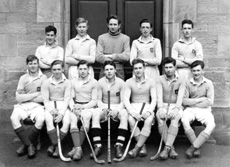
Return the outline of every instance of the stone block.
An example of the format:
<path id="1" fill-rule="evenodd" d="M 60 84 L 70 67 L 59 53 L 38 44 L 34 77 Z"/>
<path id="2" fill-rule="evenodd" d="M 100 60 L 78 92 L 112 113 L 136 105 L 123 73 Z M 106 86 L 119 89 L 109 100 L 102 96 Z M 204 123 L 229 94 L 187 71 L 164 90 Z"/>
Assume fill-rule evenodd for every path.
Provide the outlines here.
<path id="1" fill-rule="evenodd" d="M 16 68 L 20 67 L 21 68 L 25 66 L 26 65 L 25 58 L 23 57 L 13 57 L 15 58 L 9 57 L 4 57 L 2 60 L 2 66 L 7 67 L 11 67 Z"/>
<path id="2" fill-rule="evenodd" d="M 230 35 L 218 35 L 218 44 L 217 53 L 219 58 L 230 58 L 230 54 L 229 56 L 230 50 L 229 43 L 230 39 Z"/>
<path id="3" fill-rule="evenodd" d="M 6 14 L 4 13 L 0 13 L 0 24 L 5 23 L 6 23 Z"/>
<path id="4" fill-rule="evenodd" d="M 31 13 L 25 13 L 27 14 L 23 13 L 10 13 L 6 15 L 6 22 L 11 23 L 30 23 L 36 21 L 36 16 L 35 12 Z"/>
<path id="5" fill-rule="evenodd" d="M 208 26 L 208 31 L 210 35 L 230 35 L 230 30 L 229 32 L 230 26 L 229 22 L 228 24 L 216 23 L 210 23 Z"/>
<path id="6" fill-rule="evenodd" d="M 26 23 L 0 23 L 0 34 L 15 34 L 26 33 Z"/>
<path id="7" fill-rule="evenodd" d="M 65 0 L 64 3 L 65 3 L 64 6 L 65 7 L 63 13 L 64 11 L 64 22 L 70 24 L 70 0 Z"/>
<path id="8" fill-rule="evenodd" d="M 37 22 L 63 22 L 63 16 L 62 14 L 64 9 L 61 2 L 63 0 L 48 0 L 50 1 L 44 0 L 41 0 L 37 1 Z"/>
<path id="9" fill-rule="evenodd" d="M 17 56 L 17 36 L 12 34 L 0 34 L 0 57 L 6 56 L 7 57 L 13 57 Z"/>
<path id="10" fill-rule="evenodd" d="M 174 22 L 180 23 L 182 20 L 187 19 L 194 20 L 192 21 L 196 22 L 197 14 L 197 0 L 192 0 L 194 1 L 188 0 L 176 0 L 174 1 L 173 2 L 173 12 Z"/>
<path id="11" fill-rule="evenodd" d="M 228 68 L 230 63 L 230 58 L 223 58 L 219 59 L 218 57 L 214 57 L 216 58 L 208 59 L 207 59 L 206 63 L 207 61 L 207 66 L 210 67 L 220 67 L 224 69 Z"/>
<path id="12" fill-rule="evenodd" d="M 197 17 L 197 22 L 200 24 L 201 23 L 205 24 L 203 23 L 208 24 L 214 24 L 214 23 L 218 24 L 222 23 L 220 24 L 228 24 L 230 21 L 230 15 L 228 14 L 216 14 L 204 13 L 206 14 L 201 13 L 203 14 L 198 14 Z"/>
<path id="13" fill-rule="evenodd" d="M 18 49 L 18 56 L 20 57 L 24 57 L 26 61 L 26 57 L 29 55 L 35 55 L 35 52 L 37 48 L 37 46 L 31 45 L 32 46 L 26 45 L 28 46 L 19 46 Z"/>
<path id="14" fill-rule="evenodd" d="M 200 13 L 218 13 L 218 1 L 220 0 L 198 0 L 197 3 L 197 11 L 198 15 Z"/>
<path id="15" fill-rule="evenodd" d="M 0 3 L 0 12 L 21 12 L 25 13 L 30 12 L 35 12 L 36 10 L 36 0 L 1 0 Z"/>
<path id="16" fill-rule="evenodd" d="M 230 1 L 228 0 L 219 0 L 218 3 L 219 13 L 230 13 Z"/>

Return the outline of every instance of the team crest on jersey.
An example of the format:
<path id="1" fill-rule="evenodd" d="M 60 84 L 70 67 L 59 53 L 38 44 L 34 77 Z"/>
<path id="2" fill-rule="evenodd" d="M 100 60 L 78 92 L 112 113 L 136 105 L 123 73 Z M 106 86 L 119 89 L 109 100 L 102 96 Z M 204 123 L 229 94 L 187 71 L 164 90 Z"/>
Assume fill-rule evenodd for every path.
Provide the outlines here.
<path id="1" fill-rule="evenodd" d="M 117 91 L 116 96 L 120 96 L 120 92 L 118 92 Z"/>
<path id="2" fill-rule="evenodd" d="M 41 87 L 37 87 L 37 92 L 40 92 L 41 91 Z"/>
<path id="3" fill-rule="evenodd" d="M 150 52 L 153 53 L 154 49 L 155 48 L 150 48 Z"/>
<path id="4" fill-rule="evenodd" d="M 196 50 L 194 49 L 193 48 L 192 52 L 195 56 L 196 54 Z"/>
<path id="5" fill-rule="evenodd" d="M 176 89 L 175 92 L 175 94 L 178 94 L 178 89 Z"/>

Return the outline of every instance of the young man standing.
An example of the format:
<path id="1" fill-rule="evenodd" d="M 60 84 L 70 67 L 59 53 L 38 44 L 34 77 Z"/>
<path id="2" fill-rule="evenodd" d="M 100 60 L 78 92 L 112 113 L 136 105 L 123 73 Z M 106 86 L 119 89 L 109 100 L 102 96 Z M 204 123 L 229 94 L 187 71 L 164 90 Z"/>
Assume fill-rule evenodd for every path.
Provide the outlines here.
<path id="1" fill-rule="evenodd" d="M 72 85 L 72 98 L 70 101 L 70 107 L 72 112 L 70 112 L 70 131 L 71 135 L 74 145 L 73 149 L 67 154 L 75 160 L 79 160 L 83 157 L 82 147 L 81 147 L 85 139 L 85 134 L 84 129 L 82 126 L 79 130 L 78 126 L 78 122 L 81 116 L 83 118 L 84 124 L 85 127 L 88 133 L 90 126 L 90 122 L 95 105 L 96 107 L 97 101 L 97 81 L 94 79 L 92 79 L 89 73 L 90 68 L 88 63 L 86 61 L 82 60 L 78 62 L 77 68 L 78 66 L 79 77 L 75 78 L 71 81 Z"/>
<path id="2" fill-rule="evenodd" d="M 45 107 L 45 118 L 47 130 L 48 135 L 53 145 L 49 146 L 49 147 L 47 151 L 48 155 L 55 157 L 59 156 L 58 152 L 57 141 L 57 133 L 53 123 L 55 122 L 56 124 L 62 121 L 62 127 L 60 131 L 60 139 L 63 140 L 67 133 L 69 128 L 69 110 L 68 108 L 71 95 L 71 82 L 67 79 L 66 78 L 63 73 L 64 71 L 64 65 L 63 61 L 57 60 L 55 60 L 51 65 L 52 76 L 44 82 L 44 83 L 41 90 Z M 56 102 L 56 107 L 55 105 Z"/>
<path id="3" fill-rule="evenodd" d="M 125 79 L 124 68 L 124 63 L 128 61 L 129 61 L 130 55 L 130 39 L 128 36 L 121 33 L 121 20 L 115 15 L 111 15 L 111 16 L 107 18 L 107 24 L 109 32 L 101 35 L 98 38 L 97 50 L 96 57 L 97 62 L 101 63 L 102 64 L 106 61 L 115 61 L 117 76 L 120 78 L 124 80 Z M 104 77 L 103 76 L 103 69 L 102 69 L 100 74 L 100 78 Z"/>
<path id="4" fill-rule="evenodd" d="M 203 51 L 201 43 L 197 41 L 195 37 L 192 36 L 194 25 L 192 21 L 190 20 L 183 20 L 182 23 L 182 31 L 183 37 L 173 44 L 172 50 L 171 57 L 175 59 L 176 59 L 177 69 L 178 73 L 186 78 L 186 80 L 187 80 L 193 77 L 192 76 L 190 66 L 195 60 L 203 60 Z"/>
<path id="5" fill-rule="evenodd" d="M 187 158 L 198 157 L 200 156 L 200 148 L 205 142 L 209 137 L 213 131 L 215 127 L 215 122 L 214 117 L 211 111 L 211 106 L 213 105 L 214 101 L 214 87 L 212 81 L 208 79 L 203 76 L 204 72 L 203 70 L 204 68 L 204 62 L 199 60 L 197 60 L 191 64 L 191 71 L 192 69 L 193 78 L 188 81 L 186 87 L 186 91 L 185 96 L 183 100 L 183 104 L 186 108 L 184 111 L 183 116 L 181 120 L 185 131 L 185 133 L 192 145 L 188 148 L 185 154 L 186 154 Z M 205 125 L 205 129 L 200 133 L 198 137 L 196 137 L 196 136 L 193 129 L 191 128 L 190 123 L 194 121 L 195 119 Z"/>
<path id="6" fill-rule="evenodd" d="M 35 55 L 38 57 L 39 61 L 39 66 L 44 74 L 48 77 L 49 77 L 52 75 L 51 70 L 51 63 L 55 60 L 62 60 L 63 62 L 64 55 L 64 51 L 62 47 L 58 46 L 58 44 L 56 38 L 57 30 L 54 26 L 50 25 L 45 28 L 45 35 L 46 33 L 45 40 L 45 44 L 37 48 L 36 51 Z"/>
<path id="7" fill-rule="evenodd" d="M 128 126 L 128 116 L 127 112 L 124 108 L 123 102 L 124 88 L 124 81 L 121 79 L 115 76 L 116 69 L 115 67 L 115 63 L 112 61 L 105 61 L 103 67 L 105 76 L 98 81 L 98 95 L 97 104 L 98 108 L 93 112 L 92 123 L 92 128 L 91 130 L 95 147 L 95 152 L 96 156 L 102 155 L 101 154 L 101 147 L 102 147 L 100 134 L 101 130 L 100 121 L 106 121 L 108 116 L 113 117 L 111 118 L 115 121 L 120 121 L 120 123 L 118 129 L 118 134 L 117 141 L 115 145 L 115 156 L 118 158 L 122 157 L 123 153 L 122 147 L 123 147 L 125 140 L 127 132 Z M 110 111 L 108 108 L 108 91 L 110 91 Z"/>
<path id="8" fill-rule="evenodd" d="M 159 76 L 159 73 L 158 64 L 159 66 L 162 60 L 162 55 L 161 44 L 159 39 L 155 38 L 151 35 L 152 29 L 152 23 L 147 19 L 142 19 L 140 23 L 140 30 L 142 34 L 139 38 L 133 41 L 131 49 L 130 58 L 130 63 L 132 63 L 133 59 L 134 59 L 138 58 L 143 60 L 145 63 L 145 74 L 149 76 L 150 78 L 154 78 L 157 76 Z"/>
<path id="9" fill-rule="evenodd" d="M 41 87 L 42 83 L 47 77 L 43 75 L 39 68 L 39 61 L 37 57 L 33 55 L 29 55 L 26 60 L 28 70 L 27 73 L 20 77 L 17 88 L 16 93 L 16 100 L 19 104 L 14 105 L 14 109 L 10 118 L 15 132 L 23 144 L 16 152 L 18 156 L 22 156 L 28 153 L 28 157 L 31 158 L 35 157 L 36 151 L 34 146 L 38 139 L 39 132 L 43 126 L 44 120 L 44 108 L 42 104 Z M 24 120 L 28 118 L 35 122 L 35 123 L 31 130 L 30 134 L 28 134 L 22 122 Z"/>
<path id="10" fill-rule="evenodd" d="M 159 133 L 163 136 L 163 140 L 165 144 L 165 149 L 161 152 L 160 157 L 162 160 L 166 160 L 169 157 L 173 159 L 177 158 L 179 156 L 178 155 L 175 151 L 173 144 L 178 133 L 179 124 L 180 118 L 181 120 L 183 110 L 182 109 L 182 102 L 185 90 L 185 81 L 183 76 L 179 76 L 176 72 L 176 60 L 170 57 L 166 57 L 163 61 L 163 63 L 162 63 L 165 73 L 164 75 L 160 76 L 159 80 L 157 83 L 158 106 L 158 110 L 156 115 L 157 117 L 158 125 L 158 129 Z M 170 125 L 164 125 L 165 119 L 170 120 Z M 168 103 L 170 103 L 169 108 L 168 108 Z"/>
<path id="11" fill-rule="evenodd" d="M 87 20 L 84 18 L 78 18 L 76 21 L 75 26 L 77 33 L 76 37 L 68 41 L 66 48 L 65 55 L 65 62 L 70 66 L 69 69 L 69 75 L 68 75 L 70 80 L 74 78 L 78 78 L 79 76 L 77 65 L 78 65 L 79 61 L 84 60 L 89 64 L 93 64 L 95 62 L 96 48 L 96 43 L 94 39 L 90 38 L 90 37 L 87 33 L 87 31 L 89 27 L 88 20 Z M 90 66 L 89 74 L 91 75 L 91 78 L 94 78 L 94 72 L 92 66 Z"/>
<path id="12" fill-rule="evenodd" d="M 129 155 L 133 158 L 137 156 L 138 155 L 142 157 L 147 155 L 147 150 L 145 144 L 146 141 L 150 134 L 155 115 L 154 116 L 154 111 L 156 104 L 156 92 L 155 81 L 146 75 L 145 74 L 145 63 L 143 60 L 139 59 L 134 59 L 132 62 L 134 76 L 126 81 L 125 93 L 124 98 L 124 103 L 127 110 L 129 114 L 128 118 L 131 131 L 133 131 L 134 127 L 136 121 L 144 121 L 144 124 L 142 129 L 140 130 L 138 126 L 134 132 L 134 136 L 137 143 L 134 148 L 130 151 L 129 150 Z M 140 114 L 140 110 L 142 106 L 143 103 L 146 103 L 145 107 L 142 113 L 143 114 Z"/>

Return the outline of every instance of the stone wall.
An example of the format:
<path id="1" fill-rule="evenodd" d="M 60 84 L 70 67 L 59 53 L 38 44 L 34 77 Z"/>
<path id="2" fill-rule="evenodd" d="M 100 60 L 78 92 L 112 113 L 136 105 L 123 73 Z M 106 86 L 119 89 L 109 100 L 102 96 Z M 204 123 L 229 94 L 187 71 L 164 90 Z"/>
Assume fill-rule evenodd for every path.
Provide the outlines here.
<path id="1" fill-rule="evenodd" d="M 69 25 L 70 17 L 70 0 L 1 0 L 0 3 L 0 109 L 11 109 L 15 101 L 15 92 L 17 84 L 19 77 L 24 73 L 26 69 L 26 65 L 25 60 L 26 56 L 30 54 L 35 54 L 35 51 L 38 46 L 43 44 L 45 35 L 44 28 L 48 25 L 54 25 L 58 29 L 57 38 L 60 45 L 63 47 L 66 43 L 69 38 L 70 31 L 70 23 Z"/>

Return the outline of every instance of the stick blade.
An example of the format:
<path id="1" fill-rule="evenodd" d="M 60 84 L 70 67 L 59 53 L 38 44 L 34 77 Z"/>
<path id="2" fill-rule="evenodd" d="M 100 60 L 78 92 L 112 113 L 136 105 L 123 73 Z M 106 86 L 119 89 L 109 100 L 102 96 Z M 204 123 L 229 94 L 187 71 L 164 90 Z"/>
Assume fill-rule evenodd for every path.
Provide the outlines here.
<path id="1" fill-rule="evenodd" d="M 106 162 L 103 160 L 98 160 L 98 159 L 94 161 L 99 164 L 104 164 Z"/>
<path id="2" fill-rule="evenodd" d="M 122 158 L 114 158 L 113 161 L 118 162 L 120 162 L 124 160 L 125 158 L 125 156 L 120 157 Z"/>
<path id="3" fill-rule="evenodd" d="M 153 161 L 159 158 L 159 154 L 157 154 L 153 156 L 149 159 L 152 161 Z"/>

